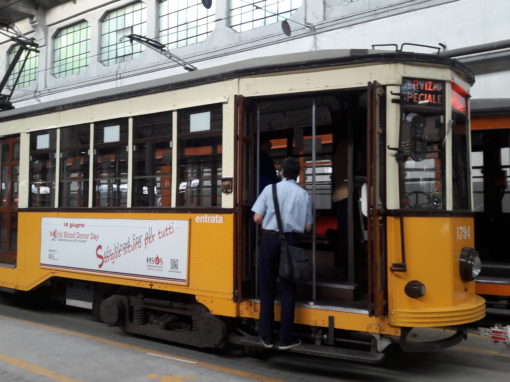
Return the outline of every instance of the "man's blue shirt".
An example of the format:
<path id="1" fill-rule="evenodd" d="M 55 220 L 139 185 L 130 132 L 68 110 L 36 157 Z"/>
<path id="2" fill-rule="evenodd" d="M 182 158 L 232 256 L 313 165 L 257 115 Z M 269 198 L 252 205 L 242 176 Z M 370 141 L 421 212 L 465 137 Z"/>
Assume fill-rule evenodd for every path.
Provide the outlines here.
<path id="1" fill-rule="evenodd" d="M 277 184 L 277 191 L 278 199 L 284 232 L 295 232 L 304 233 L 305 225 L 312 224 L 312 207 L 311 198 L 308 193 L 293 180 L 284 179 Z M 263 190 L 252 207 L 252 211 L 263 216 L 262 229 L 267 230 L 278 231 L 278 226 L 274 206 L 272 192 L 272 185 L 268 185 Z"/>

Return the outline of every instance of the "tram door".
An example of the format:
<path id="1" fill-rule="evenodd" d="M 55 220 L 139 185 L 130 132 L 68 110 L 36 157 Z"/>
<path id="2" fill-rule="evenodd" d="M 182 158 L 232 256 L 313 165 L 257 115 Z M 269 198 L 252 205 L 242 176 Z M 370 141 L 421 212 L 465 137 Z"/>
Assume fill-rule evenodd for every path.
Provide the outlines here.
<path id="1" fill-rule="evenodd" d="M 253 192 L 256 182 L 253 175 L 255 171 L 255 162 L 256 143 L 252 136 L 256 119 L 256 110 L 251 103 L 241 96 L 236 96 L 236 111 L 235 115 L 236 131 L 236 149 L 238 161 L 236 168 L 235 203 L 237 209 L 235 242 L 236 254 L 235 261 L 236 283 L 236 298 L 246 298 L 256 295 L 256 277 L 255 239 L 256 231 L 252 218 L 251 207 L 254 201 L 255 193 Z"/>
<path id="2" fill-rule="evenodd" d="M 366 147 L 367 95 L 366 88 L 302 96 L 270 97 L 251 101 L 253 112 L 248 114 L 246 124 L 254 127 L 252 133 L 253 164 L 251 168 L 245 167 L 245 174 L 253 175 L 252 188 L 248 195 L 254 200 L 267 184 L 279 181 L 278 172 L 285 157 L 292 156 L 300 160 L 301 170 L 297 182 L 311 195 L 313 200 L 314 230 L 301 236 L 301 244 L 313 263 L 313 280 L 297 285 L 297 300 L 333 305 L 353 305 L 357 301 L 366 302 L 367 284 L 367 250 L 362 234 L 364 220 L 360 216 L 358 202 L 362 186 L 366 181 Z M 253 236 L 257 236 L 258 230 L 252 225 Z M 251 244 L 256 248 L 257 238 Z"/>
<path id="3" fill-rule="evenodd" d="M 0 238 L 0 264 L 16 265 L 17 237 L 17 216 L 18 194 L 19 156 L 19 137 L 10 137 L 0 140 Z"/>
<path id="4" fill-rule="evenodd" d="M 367 141 L 367 227 L 368 271 L 368 299 L 370 315 L 380 316 L 384 314 L 386 295 L 386 268 L 384 251 L 386 247 L 385 240 L 386 235 L 384 213 L 385 189 L 384 185 L 385 171 L 385 134 L 382 122 L 384 115 L 384 92 L 381 86 L 376 82 L 370 82 L 368 86 L 367 103 L 367 124 L 368 128 Z"/>

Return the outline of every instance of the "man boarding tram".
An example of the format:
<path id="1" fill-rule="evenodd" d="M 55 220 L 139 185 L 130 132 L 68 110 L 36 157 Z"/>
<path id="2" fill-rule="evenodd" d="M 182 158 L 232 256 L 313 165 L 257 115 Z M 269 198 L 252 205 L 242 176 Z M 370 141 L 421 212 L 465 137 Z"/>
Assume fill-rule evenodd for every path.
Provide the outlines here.
<path id="1" fill-rule="evenodd" d="M 267 348 L 273 348 L 273 336 L 274 306 L 280 257 L 280 251 L 281 243 L 272 192 L 272 186 L 268 185 L 264 189 L 252 207 L 255 223 L 262 225 L 263 231 L 260 244 L 259 271 L 260 308 L 259 327 L 259 337 L 263 346 Z M 300 233 L 312 231 L 312 206 L 311 199 L 307 192 L 296 183 L 300 170 L 299 161 L 295 158 L 290 157 L 283 160 L 281 172 L 282 181 L 276 184 L 278 202 L 285 236 L 289 245 L 298 246 Z M 292 336 L 292 328 L 294 320 L 295 298 L 295 283 L 280 278 L 281 322 L 279 340 L 276 347 L 280 350 L 286 350 L 299 346 L 302 342 Z"/>

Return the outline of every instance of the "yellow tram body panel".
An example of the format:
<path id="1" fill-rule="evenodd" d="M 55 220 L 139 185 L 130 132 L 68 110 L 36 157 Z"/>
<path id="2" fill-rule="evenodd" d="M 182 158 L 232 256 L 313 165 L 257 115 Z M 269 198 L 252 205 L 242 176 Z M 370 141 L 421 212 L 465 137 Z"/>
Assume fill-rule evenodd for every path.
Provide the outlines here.
<path id="1" fill-rule="evenodd" d="M 365 314 L 353 312 L 325 309 L 318 307 L 298 305 L 295 312 L 295 323 L 320 327 L 328 327 L 331 316 L 334 320 L 335 328 L 369 333 L 399 336 L 401 333 L 401 328 L 391 325 L 387 317 L 381 317 L 369 316 L 366 312 Z M 252 301 L 246 301 L 240 304 L 240 316 L 258 319 L 260 310 L 260 303 Z M 279 319 L 280 311 L 280 305 L 276 305 L 275 310 L 275 316 Z"/>
<path id="2" fill-rule="evenodd" d="M 233 236 L 234 214 L 179 213 L 147 213 L 139 212 L 105 213 L 101 212 L 93 213 L 70 213 L 48 212 L 19 212 L 19 223 L 17 264 L 15 268 L 0 267 L 0 280 L 3 287 L 26 291 L 32 289 L 52 277 L 58 277 L 129 286 L 216 297 L 232 300 L 234 280 L 233 267 Z M 84 270 L 67 270 L 41 266 L 40 256 L 41 250 L 41 232 L 42 218 L 53 218 L 85 219 L 182 220 L 189 220 L 188 285 L 181 285 L 171 282 L 145 279 L 134 276 L 127 277 Z M 204 217 L 214 217 L 205 220 Z M 95 253 L 89 254 L 95 258 Z"/>
<path id="3" fill-rule="evenodd" d="M 18 265 L 14 268 L 0 267 L 1 286 L 18 290 L 30 290 L 52 277 L 56 277 L 160 290 L 195 295 L 198 301 L 208 307 L 213 314 L 234 317 L 259 318 L 259 302 L 250 300 L 239 303 L 234 302 L 234 214 L 176 213 L 154 213 L 126 212 L 121 214 L 108 212 L 86 213 L 33 212 L 19 212 L 19 237 L 30 240 L 18 240 Z M 459 278 L 459 255 L 463 246 L 472 246 L 473 222 L 472 218 L 433 217 L 404 217 L 406 264 L 407 272 L 388 272 L 389 311 L 387 317 L 371 317 L 365 313 L 353 312 L 299 305 L 296 310 L 296 323 L 317 326 L 328 326 L 329 317 L 334 317 L 335 328 L 391 335 L 400 335 L 400 327 L 428 327 L 460 325 L 483 318 L 486 304 L 482 298 L 474 294 L 475 286 L 473 282 L 465 283 Z M 180 285 L 170 282 L 146 280 L 135 277 L 123 277 L 85 271 L 54 269 L 40 266 L 41 236 L 41 222 L 43 217 L 91 219 L 190 220 L 188 285 Z M 400 217 L 388 217 L 388 267 L 401 261 L 401 246 Z M 405 285 L 412 280 L 422 281 L 426 287 L 426 295 L 418 299 L 409 297 L 404 293 Z M 205 217 L 213 215 L 219 223 L 207 223 Z"/>
<path id="4" fill-rule="evenodd" d="M 19 212 L 19 237 L 28 239 L 20 239 L 18 243 L 17 267 L 0 267 L 0 286 L 12 289 L 26 291 L 33 289 L 53 277 L 57 277 L 92 282 L 113 284 L 188 294 L 192 294 L 214 314 L 225 316 L 259 319 L 259 301 L 249 300 L 238 303 L 234 302 L 234 248 L 233 244 L 234 226 L 234 214 L 176 213 L 135 213 L 125 212 L 121 213 L 99 212 L 95 213 L 83 212 L 30 212 Z M 188 285 L 180 285 L 170 282 L 147 280 L 133 276 L 127 277 L 84 270 L 75 270 L 55 269 L 41 265 L 41 227 L 43 218 L 94 219 L 173 220 L 190 220 Z M 311 305 L 296 307 L 296 323 L 300 324 L 327 327 L 332 316 L 335 328 L 396 336 L 400 335 L 400 328 L 391 325 L 386 317 L 371 317 L 364 311 L 357 312 L 343 311 L 326 307 L 316 307 Z M 222 223 L 204 223 L 212 216 Z M 274 311 L 278 319 L 279 313 L 279 304 Z"/>
<path id="5" fill-rule="evenodd" d="M 459 267 L 460 254 L 463 247 L 474 247 L 474 222 L 472 217 L 388 217 L 388 272 L 389 322 L 394 326 L 412 327 L 454 326 L 476 321 L 485 316 L 485 300 L 475 294 L 475 283 L 461 281 Z M 405 292 L 406 284 L 415 280 L 425 284 L 426 294 L 419 298 L 409 297 Z M 391 265 L 402 261 L 402 247 L 404 247 L 406 272 L 391 271 Z M 403 219 L 403 234 L 401 230 L 401 219 Z"/>

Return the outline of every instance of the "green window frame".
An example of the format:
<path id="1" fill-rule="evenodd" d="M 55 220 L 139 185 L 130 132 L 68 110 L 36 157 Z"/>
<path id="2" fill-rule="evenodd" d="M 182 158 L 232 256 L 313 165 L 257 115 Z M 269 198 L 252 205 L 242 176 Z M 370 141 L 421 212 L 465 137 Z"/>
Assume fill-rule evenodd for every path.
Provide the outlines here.
<path id="1" fill-rule="evenodd" d="M 303 0 L 230 0 L 229 14 L 230 26 L 234 31 L 241 32 L 246 31 L 272 24 L 282 21 L 292 16 L 298 8 L 302 6 Z"/>
<path id="2" fill-rule="evenodd" d="M 127 6 L 107 13 L 101 24 L 101 38 L 100 59 L 103 64 L 108 65 L 129 61 L 137 57 L 143 51 L 144 47 L 142 44 L 135 42 L 132 43 L 124 37 L 130 34 L 135 34 L 145 36 L 147 33 L 147 12 L 146 5 L 142 2 L 138 2 Z"/>
<path id="3" fill-rule="evenodd" d="M 83 21 L 62 29 L 58 31 L 54 38 L 54 48 L 53 71 L 54 76 L 59 77 L 63 77 L 81 73 L 89 65 L 90 57 L 90 27 L 88 21 Z"/>
<path id="4" fill-rule="evenodd" d="M 22 71 L 18 82 L 16 86 L 18 88 L 22 88 L 27 87 L 32 85 L 36 82 L 37 78 L 37 74 L 39 59 L 39 53 L 34 51 L 29 51 L 25 50 L 22 54 L 14 69 L 9 78 L 7 86 L 11 88 L 13 85 L 16 78 L 20 72 L 22 64 L 26 56 L 28 55 L 28 58 Z M 10 65 L 19 47 L 14 46 L 8 54 L 8 61 Z"/>
<path id="5" fill-rule="evenodd" d="M 164 44 L 169 49 L 195 44 L 204 41 L 215 28 L 215 18 L 216 0 L 213 0 L 210 8 L 206 9 L 202 4 L 201 0 L 164 0 L 159 2 L 159 41 Z"/>

